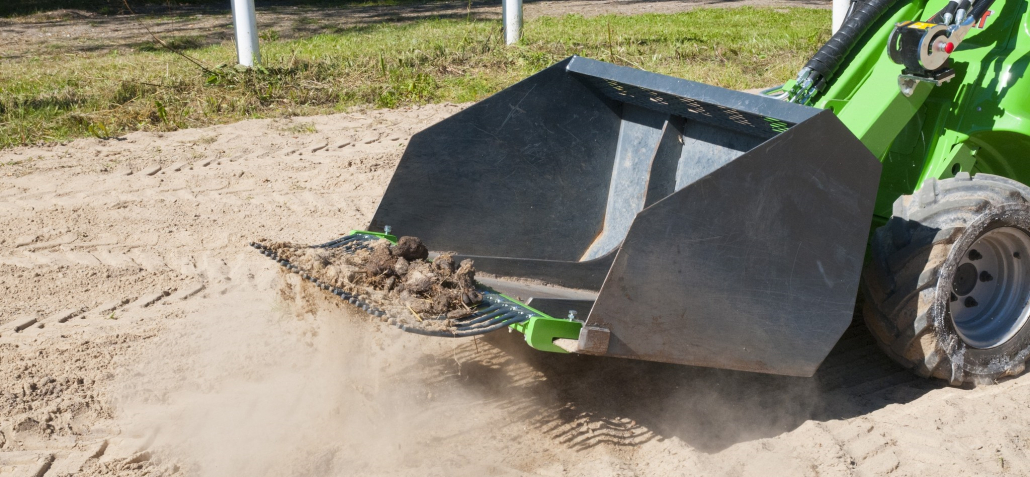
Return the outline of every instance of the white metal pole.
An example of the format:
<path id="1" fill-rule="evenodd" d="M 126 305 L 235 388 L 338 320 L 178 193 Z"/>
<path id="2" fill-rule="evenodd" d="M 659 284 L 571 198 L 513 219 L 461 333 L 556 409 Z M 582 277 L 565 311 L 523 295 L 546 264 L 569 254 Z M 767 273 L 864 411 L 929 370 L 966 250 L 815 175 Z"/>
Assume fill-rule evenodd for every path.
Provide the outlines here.
<path id="1" fill-rule="evenodd" d="M 509 45 L 516 43 L 521 39 L 523 19 L 522 0 L 502 0 L 502 19 L 504 26 L 504 31 L 506 44 Z"/>
<path id="2" fill-rule="evenodd" d="M 852 0 L 832 0 L 832 33 L 836 33 L 842 25 L 845 19 Z"/>
<path id="3" fill-rule="evenodd" d="M 250 67 L 260 63 L 260 57 L 254 0 L 231 0 L 239 65 Z"/>

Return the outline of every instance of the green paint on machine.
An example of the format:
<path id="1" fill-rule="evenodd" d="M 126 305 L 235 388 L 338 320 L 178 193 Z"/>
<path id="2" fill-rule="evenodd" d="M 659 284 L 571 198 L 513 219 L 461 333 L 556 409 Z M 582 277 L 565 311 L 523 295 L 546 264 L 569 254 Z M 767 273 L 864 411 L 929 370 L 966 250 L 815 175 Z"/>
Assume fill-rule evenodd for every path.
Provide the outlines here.
<path id="1" fill-rule="evenodd" d="M 980 22 L 970 30 L 964 40 L 951 55 L 951 64 L 956 76 L 940 86 L 920 82 L 911 96 L 903 95 L 897 82 L 904 66 L 893 63 L 888 54 L 888 42 L 895 25 L 900 22 L 925 20 L 944 7 L 948 0 L 905 2 L 888 11 L 858 44 L 825 92 L 811 102 L 814 106 L 833 110 L 841 120 L 880 160 L 884 167 L 876 203 L 874 224 L 880 224 L 891 216 L 891 206 L 899 196 L 914 193 L 927 178 L 950 178 L 961 172 L 997 174 L 1025 183 L 1030 182 L 1030 100 L 1030 82 L 1022 81 L 1030 61 L 1030 43 L 1027 2 L 1018 0 L 996 0 Z"/>

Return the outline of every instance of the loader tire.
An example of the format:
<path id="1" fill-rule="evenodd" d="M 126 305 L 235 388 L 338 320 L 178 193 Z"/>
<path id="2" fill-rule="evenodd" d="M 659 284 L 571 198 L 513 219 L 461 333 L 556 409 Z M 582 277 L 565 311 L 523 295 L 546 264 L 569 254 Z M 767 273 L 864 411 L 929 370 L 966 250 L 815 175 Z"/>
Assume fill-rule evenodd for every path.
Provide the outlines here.
<path id="1" fill-rule="evenodd" d="M 1030 313 L 1030 188 L 1013 180 L 993 175 L 961 173 L 953 179 L 928 179 L 914 195 L 900 197 L 895 203 L 891 220 L 873 234 L 870 247 L 871 258 L 862 275 L 863 318 L 878 344 L 894 360 L 920 376 L 942 379 L 955 386 L 993 383 L 1002 378 L 1023 373 L 1030 353 L 1030 328 L 1027 318 Z"/>

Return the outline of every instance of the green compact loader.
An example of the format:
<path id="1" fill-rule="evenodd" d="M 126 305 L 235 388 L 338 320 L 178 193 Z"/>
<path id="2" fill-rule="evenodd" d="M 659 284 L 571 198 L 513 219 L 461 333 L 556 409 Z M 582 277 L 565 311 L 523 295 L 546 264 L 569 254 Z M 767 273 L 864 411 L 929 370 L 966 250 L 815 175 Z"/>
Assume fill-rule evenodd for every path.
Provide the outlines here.
<path id="1" fill-rule="evenodd" d="M 865 0 L 853 2 L 843 25 L 790 82 L 759 94 L 739 92 L 574 56 L 552 66 L 416 134 L 409 143 L 369 227 L 313 248 L 355 251 L 401 235 L 419 237 L 431 250 L 455 252 L 454 260 L 474 259 L 482 301 L 465 317 L 402 319 L 368 297 L 324 283 L 262 242 L 251 244 L 280 264 L 369 313 L 410 332 L 447 337 L 470 336 L 507 328 L 524 334 L 528 345 L 542 351 L 599 355 L 798 376 L 811 376 L 851 323 L 857 298 L 870 333 L 891 358 L 919 375 L 945 380 L 954 385 L 988 383 L 1022 372 L 1030 354 L 1030 210 L 1030 110 L 1030 29 L 1026 0 Z"/>

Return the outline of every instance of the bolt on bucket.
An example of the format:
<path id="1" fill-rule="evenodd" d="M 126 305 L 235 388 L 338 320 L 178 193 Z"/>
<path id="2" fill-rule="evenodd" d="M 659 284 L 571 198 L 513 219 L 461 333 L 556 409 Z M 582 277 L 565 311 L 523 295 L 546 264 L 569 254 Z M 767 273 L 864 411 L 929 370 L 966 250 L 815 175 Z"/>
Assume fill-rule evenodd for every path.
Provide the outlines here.
<path id="1" fill-rule="evenodd" d="M 584 324 L 576 352 L 798 376 L 811 376 L 851 321 L 879 177 L 880 163 L 831 112 L 573 56 L 413 136 L 368 229 L 420 237 L 431 250 L 458 252 L 456 259 L 473 258 L 478 270 L 499 276 L 536 279 L 561 288 L 587 290 L 589 298 L 552 293 L 529 295 L 530 305 L 561 318 L 574 306 Z"/>

